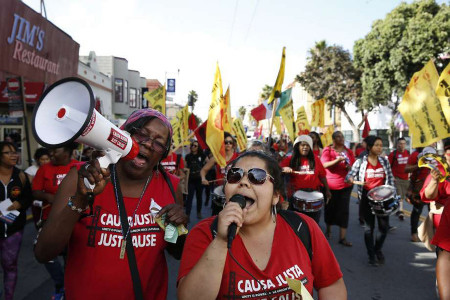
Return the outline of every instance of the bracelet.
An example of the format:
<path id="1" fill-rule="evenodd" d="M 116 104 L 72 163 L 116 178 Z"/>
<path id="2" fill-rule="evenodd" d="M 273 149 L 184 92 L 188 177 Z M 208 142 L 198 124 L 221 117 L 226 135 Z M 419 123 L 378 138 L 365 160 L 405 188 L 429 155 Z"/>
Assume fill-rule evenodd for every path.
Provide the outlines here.
<path id="1" fill-rule="evenodd" d="M 68 204 L 67 204 L 69 208 L 73 211 L 75 211 L 79 213 L 80 214 L 85 211 L 89 208 L 89 206 L 85 206 L 87 207 L 83 209 L 81 208 L 79 208 L 75 206 L 72 200 L 76 197 L 74 196 L 70 196 L 69 199 Z"/>

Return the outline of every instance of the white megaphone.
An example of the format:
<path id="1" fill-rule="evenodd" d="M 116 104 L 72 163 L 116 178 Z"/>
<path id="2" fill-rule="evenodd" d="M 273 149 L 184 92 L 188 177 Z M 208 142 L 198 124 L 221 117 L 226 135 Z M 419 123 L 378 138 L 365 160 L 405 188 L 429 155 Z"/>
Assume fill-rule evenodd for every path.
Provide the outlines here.
<path id="1" fill-rule="evenodd" d="M 95 110 L 95 99 L 91 88 L 84 80 L 73 77 L 69 77 L 56 82 L 46 89 L 36 105 L 33 114 L 32 125 L 32 129 L 34 136 L 38 142 L 48 148 L 62 147 L 67 144 L 74 142 L 83 143 L 96 149 L 105 151 L 105 155 L 98 159 L 99 163 L 102 168 L 107 168 L 111 163 L 115 163 L 122 157 L 125 159 L 133 159 L 139 154 L 139 147 L 136 141 L 130 137 L 129 133 L 120 129 L 105 118 Z M 91 189 L 94 187 L 89 185 Z"/>

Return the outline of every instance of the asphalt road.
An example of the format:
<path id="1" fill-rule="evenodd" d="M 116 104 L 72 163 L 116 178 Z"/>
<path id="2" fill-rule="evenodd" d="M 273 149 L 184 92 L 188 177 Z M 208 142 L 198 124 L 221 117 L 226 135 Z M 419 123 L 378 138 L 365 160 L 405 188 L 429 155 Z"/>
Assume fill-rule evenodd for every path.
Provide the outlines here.
<path id="1" fill-rule="evenodd" d="M 437 299 L 435 289 L 435 254 L 429 251 L 420 243 L 410 243 L 410 220 L 407 216 L 404 221 L 400 221 L 395 217 L 391 217 L 391 225 L 396 226 L 397 229 L 389 233 L 383 248 L 387 263 L 383 266 L 377 267 L 368 266 L 367 256 L 363 238 L 364 228 L 360 226 L 358 220 L 356 199 L 352 198 L 350 206 L 350 220 L 347 239 L 353 243 L 353 247 L 348 248 L 338 244 L 338 227 L 333 227 L 330 243 L 341 267 L 348 292 L 348 299 Z M 23 300 L 50 299 L 53 291 L 53 285 L 43 265 L 36 262 L 32 253 L 33 241 L 36 234 L 34 226 L 30 221 L 26 227 L 19 259 L 19 276 L 14 299 Z M 169 293 L 167 299 L 176 299 L 176 279 L 179 263 L 168 256 L 169 276 Z M 211 208 L 203 208 L 203 216 L 210 216 Z M 198 220 L 193 212 L 190 226 L 193 226 Z M 324 228 L 323 216 L 320 224 Z M 406 209 L 410 211 L 410 206 L 406 204 Z M 427 212 L 425 208 L 423 215 Z"/>

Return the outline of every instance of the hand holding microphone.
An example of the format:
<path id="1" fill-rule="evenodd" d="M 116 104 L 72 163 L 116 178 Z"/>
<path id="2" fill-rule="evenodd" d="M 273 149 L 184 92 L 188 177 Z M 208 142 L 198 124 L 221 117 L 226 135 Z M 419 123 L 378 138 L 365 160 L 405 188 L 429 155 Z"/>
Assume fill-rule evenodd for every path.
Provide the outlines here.
<path id="1" fill-rule="evenodd" d="M 236 194 L 231 197 L 228 204 L 219 214 L 219 229 L 218 236 L 226 237 L 228 250 L 230 248 L 236 234 L 237 226 L 243 223 L 244 215 L 242 211 L 246 205 L 246 201 L 244 195 Z M 225 223 L 226 228 L 222 227 L 220 223 Z M 233 203 L 237 203 L 239 205 L 234 205 Z"/>

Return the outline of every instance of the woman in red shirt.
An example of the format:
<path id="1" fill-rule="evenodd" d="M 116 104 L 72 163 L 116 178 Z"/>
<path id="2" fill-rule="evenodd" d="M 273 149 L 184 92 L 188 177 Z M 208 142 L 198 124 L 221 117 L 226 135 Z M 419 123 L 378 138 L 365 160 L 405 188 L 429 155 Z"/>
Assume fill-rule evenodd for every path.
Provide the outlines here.
<path id="1" fill-rule="evenodd" d="M 353 152 L 344 145 L 344 135 L 339 131 L 337 131 L 332 134 L 333 143 L 332 145 L 325 147 L 322 153 L 321 160 L 326 171 L 326 176 L 331 192 L 331 198 L 325 206 L 325 221 L 327 225 L 326 235 L 329 239 L 331 235 L 331 225 L 338 225 L 340 228 L 339 243 L 350 248 L 353 244 L 346 240 L 346 233 L 348 225 L 349 213 L 349 203 L 352 189 L 352 185 L 345 183 L 345 178 L 355 160 Z"/>
<path id="2" fill-rule="evenodd" d="M 302 190 L 307 192 L 320 191 L 322 186 L 325 186 L 326 197 L 327 199 L 331 198 L 331 193 L 328 186 L 325 169 L 317 156 L 312 152 L 313 145 L 313 141 L 311 137 L 307 135 L 301 135 L 295 139 L 293 150 L 293 155 L 286 158 L 281 162 L 282 172 L 290 174 L 287 188 L 288 196 L 291 203 L 290 208 L 296 211 L 295 198 L 293 198 L 296 191 Z M 321 210 L 314 212 L 302 212 L 314 219 L 319 224 Z"/>

